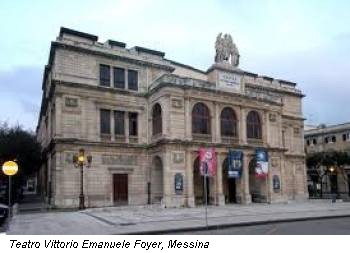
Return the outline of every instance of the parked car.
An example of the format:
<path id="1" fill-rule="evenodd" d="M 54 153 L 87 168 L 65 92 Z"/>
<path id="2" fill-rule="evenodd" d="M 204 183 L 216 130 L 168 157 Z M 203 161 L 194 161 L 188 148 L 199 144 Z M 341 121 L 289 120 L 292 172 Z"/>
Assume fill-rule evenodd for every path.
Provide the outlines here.
<path id="1" fill-rule="evenodd" d="M 0 203 L 0 225 L 4 222 L 7 217 L 9 212 L 7 211 L 9 211 L 8 206 Z"/>

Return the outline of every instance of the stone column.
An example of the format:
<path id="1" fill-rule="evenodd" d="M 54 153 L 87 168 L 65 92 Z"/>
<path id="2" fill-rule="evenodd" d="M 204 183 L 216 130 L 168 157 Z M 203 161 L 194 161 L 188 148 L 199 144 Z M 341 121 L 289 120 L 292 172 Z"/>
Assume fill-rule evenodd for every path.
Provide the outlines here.
<path id="1" fill-rule="evenodd" d="M 251 196 L 249 186 L 249 162 L 250 160 L 248 155 L 245 151 L 244 153 L 243 168 L 242 178 L 243 192 L 243 196 L 242 203 L 247 204 L 251 203 Z"/>
<path id="2" fill-rule="evenodd" d="M 112 141 L 115 141 L 115 123 L 114 116 L 114 112 L 115 111 L 111 110 L 110 117 L 111 125 L 109 126 L 111 126 L 110 130 L 111 138 Z"/>
<path id="3" fill-rule="evenodd" d="M 192 125 L 191 119 L 190 102 L 189 98 L 185 98 L 184 108 L 185 116 L 185 140 L 191 140 L 191 123 Z"/>
<path id="4" fill-rule="evenodd" d="M 263 143 L 268 144 L 269 142 L 269 124 L 268 113 L 265 111 L 263 111 L 262 114 L 262 131 Z"/>
<path id="5" fill-rule="evenodd" d="M 216 143 L 220 143 L 221 141 L 221 135 L 220 118 L 220 111 L 219 104 L 215 103 L 215 125 L 216 129 L 215 136 L 215 141 Z"/>
<path id="6" fill-rule="evenodd" d="M 222 170 L 223 172 L 222 164 L 224 159 L 222 154 L 218 154 L 217 157 L 217 177 L 216 175 L 217 183 L 217 194 L 216 199 L 217 205 L 221 206 L 225 205 L 225 198 L 223 192 L 223 179 Z"/>
<path id="7" fill-rule="evenodd" d="M 129 143 L 129 113 L 127 110 L 124 114 L 124 118 L 125 126 L 124 124 L 125 130 L 124 128 L 125 135 L 125 139 L 126 143 Z"/>
<path id="8" fill-rule="evenodd" d="M 186 167 L 186 182 L 187 190 L 186 188 L 187 198 L 187 206 L 190 207 L 195 207 L 194 191 L 193 176 L 193 172 L 192 157 L 191 152 L 192 151 L 188 150 L 186 152 L 186 161 L 185 159 Z"/>
<path id="9" fill-rule="evenodd" d="M 247 139 L 246 122 L 247 110 L 245 108 L 241 108 L 240 113 L 239 130 L 239 143 L 240 145 L 244 145 L 247 144 Z"/>
<path id="10" fill-rule="evenodd" d="M 59 137 L 63 136 L 62 135 L 61 121 L 62 117 L 62 97 L 58 96 L 56 97 L 55 112 L 56 110 L 55 117 L 55 135 Z"/>
<path id="11" fill-rule="evenodd" d="M 172 180 L 173 178 L 171 174 L 171 153 L 170 151 L 166 151 L 164 154 L 163 159 L 163 205 L 166 207 L 171 207 L 172 205 Z"/>

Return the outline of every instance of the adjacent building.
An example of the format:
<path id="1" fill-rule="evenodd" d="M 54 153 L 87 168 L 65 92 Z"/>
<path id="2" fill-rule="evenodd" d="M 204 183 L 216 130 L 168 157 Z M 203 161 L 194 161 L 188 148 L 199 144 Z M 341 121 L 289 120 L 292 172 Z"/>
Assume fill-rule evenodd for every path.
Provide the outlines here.
<path id="1" fill-rule="evenodd" d="M 200 174 L 198 152 L 200 147 L 215 148 L 217 167 L 216 175 L 207 180 L 207 194 L 210 205 L 224 205 L 229 203 L 282 202 L 307 199 L 307 191 L 303 131 L 302 100 L 304 96 L 295 83 L 252 73 L 239 68 L 239 52 L 230 35 L 218 36 L 216 42 L 215 62 L 205 71 L 164 58 L 166 53 L 138 46 L 128 48 L 125 43 L 112 40 L 100 43 L 97 36 L 61 27 L 59 35 L 51 44 L 49 60 L 45 68 L 42 86 L 42 104 L 37 129 L 37 137 L 42 146 L 44 162 L 41 169 L 42 191 L 49 203 L 56 207 L 78 207 L 80 188 L 80 174 L 73 164 L 73 157 L 82 147 L 92 158 L 91 168 L 84 168 L 84 190 L 86 206 L 139 205 L 159 203 L 167 207 L 194 206 L 202 204 L 204 200 L 203 178 Z M 229 167 L 227 158 L 229 150 L 240 150 L 243 154 L 241 178 L 229 178 L 227 172 Z M 265 149 L 268 155 L 268 176 L 263 179 L 255 177 L 254 161 L 257 149 Z"/>
<path id="2" fill-rule="evenodd" d="M 309 130 L 305 130 L 305 150 L 307 154 L 310 154 L 320 152 L 328 152 L 337 151 L 350 153 L 350 123 L 342 123 L 344 124 L 331 125 L 327 126 L 323 124 L 317 127 L 309 128 Z M 330 168 L 321 167 L 317 172 L 311 168 L 307 168 L 309 193 L 311 197 L 318 197 L 322 195 L 324 197 L 330 196 L 331 193 L 337 193 L 339 197 L 346 198 L 350 197 L 350 166 L 344 166 L 344 168 L 337 168 L 337 171 L 330 173 L 326 170 Z"/>

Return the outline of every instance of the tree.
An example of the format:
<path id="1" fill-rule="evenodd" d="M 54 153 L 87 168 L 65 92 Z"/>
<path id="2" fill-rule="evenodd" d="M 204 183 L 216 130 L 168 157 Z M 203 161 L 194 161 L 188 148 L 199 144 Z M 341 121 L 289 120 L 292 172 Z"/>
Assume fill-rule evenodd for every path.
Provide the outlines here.
<path id="1" fill-rule="evenodd" d="M 17 174 L 13 176 L 14 188 L 18 190 L 28 177 L 35 174 L 38 170 L 40 166 L 41 162 L 41 151 L 40 144 L 36 140 L 35 133 L 25 130 L 19 125 L 13 127 L 9 127 L 7 123 L 0 123 L 0 164 L 2 165 L 5 161 L 10 160 L 15 160 L 19 166 L 19 170 Z M 0 179 L 6 182 L 7 177 L 2 173 L 0 173 Z"/>
<path id="2" fill-rule="evenodd" d="M 347 188 L 349 183 L 347 177 L 347 175 L 344 168 L 346 165 L 350 165 L 350 156 L 347 152 L 337 151 L 331 151 L 329 152 L 319 152 L 308 154 L 306 158 L 306 164 L 308 168 L 309 175 L 314 184 L 318 181 L 321 181 L 321 198 L 322 196 L 322 181 L 323 177 L 331 173 L 329 168 L 333 167 L 336 173 L 342 175 Z M 327 169 L 320 169 L 324 167 Z"/>

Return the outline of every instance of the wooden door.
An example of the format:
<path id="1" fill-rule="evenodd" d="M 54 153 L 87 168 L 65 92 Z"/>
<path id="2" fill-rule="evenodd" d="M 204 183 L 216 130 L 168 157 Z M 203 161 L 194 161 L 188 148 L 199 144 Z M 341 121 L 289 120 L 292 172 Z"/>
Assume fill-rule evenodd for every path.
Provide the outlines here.
<path id="1" fill-rule="evenodd" d="M 118 205 L 124 204 L 128 204 L 128 174 L 113 174 L 113 185 L 114 193 L 113 197 L 114 199 L 114 203 Z"/>
<path id="2" fill-rule="evenodd" d="M 236 182 L 235 178 L 228 178 L 228 193 L 229 197 L 228 202 L 231 203 L 236 203 Z"/>

